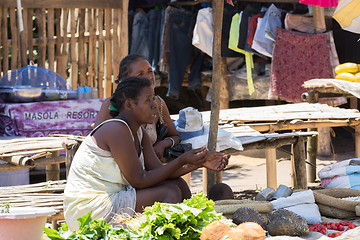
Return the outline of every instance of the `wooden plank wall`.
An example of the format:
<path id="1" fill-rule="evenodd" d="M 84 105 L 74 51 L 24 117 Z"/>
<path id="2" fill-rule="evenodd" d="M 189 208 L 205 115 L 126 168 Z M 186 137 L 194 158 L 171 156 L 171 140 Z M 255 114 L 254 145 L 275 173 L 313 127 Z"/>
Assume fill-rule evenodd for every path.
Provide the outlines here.
<path id="1" fill-rule="evenodd" d="M 109 97 L 113 91 L 114 81 L 118 74 L 118 68 L 120 61 L 128 52 L 128 28 L 127 24 L 128 1 L 105 0 L 101 1 L 65 1 L 51 0 L 47 1 L 34 0 L 30 1 L 23 1 L 23 16 L 25 41 L 27 56 L 26 63 L 33 61 L 36 66 L 51 69 L 59 74 L 76 90 L 78 86 L 87 86 L 99 88 L 99 97 Z M 1 31 L 0 44 L 0 77 L 4 76 L 7 72 L 21 67 L 20 43 L 17 10 L 14 1 L 0 0 L 0 27 Z"/>

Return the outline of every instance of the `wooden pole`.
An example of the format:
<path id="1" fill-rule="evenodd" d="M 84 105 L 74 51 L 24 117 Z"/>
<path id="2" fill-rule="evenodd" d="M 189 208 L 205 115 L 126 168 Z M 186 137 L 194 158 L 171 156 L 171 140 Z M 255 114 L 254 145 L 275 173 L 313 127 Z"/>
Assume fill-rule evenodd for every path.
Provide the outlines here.
<path id="1" fill-rule="evenodd" d="M 60 164 L 52 164 L 50 165 L 46 165 L 46 181 L 53 181 L 60 180 Z M 51 156 L 53 157 L 57 157 L 59 156 L 59 152 L 57 151 L 58 152 L 53 152 Z"/>
<path id="2" fill-rule="evenodd" d="M 128 9 L 129 1 L 127 0 L 123 0 L 122 3 L 123 4 L 121 12 L 120 39 L 120 57 L 121 59 L 127 55 L 128 55 L 129 50 L 128 49 Z"/>
<path id="3" fill-rule="evenodd" d="M 274 189 L 277 189 L 277 176 L 276 157 L 276 148 L 267 148 L 265 149 L 266 159 L 266 165 L 267 183 L 267 187 L 270 187 Z"/>
<path id="4" fill-rule="evenodd" d="M 112 52 L 114 53 L 112 56 L 113 60 L 112 61 L 112 72 L 113 77 L 111 94 L 115 91 L 116 87 L 115 81 L 118 75 L 119 65 L 121 60 L 119 52 L 119 46 L 120 48 L 119 39 L 119 31 L 118 31 L 120 26 L 119 21 L 120 23 L 119 18 L 121 15 L 121 10 L 119 9 L 113 9 L 112 29 L 113 29 L 112 44 Z"/>
<path id="5" fill-rule="evenodd" d="M 66 177 L 67 179 L 70 169 L 73 159 L 74 156 L 80 145 L 80 144 L 76 143 L 78 144 L 64 144 L 63 146 L 66 150 L 65 162 L 66 168 Z"/>
<path id="6" fill-rule="evenodd" d="M 20 40 L 20 49 L 21 65 L 22 67 L 26 67 L 27 66 L 27 62 L 26 45 L 26 41 L 24 28 L 23 21 L 22 13 L 21 0 L 17 0 L 17 10 L 19 26 Z"/>
<path id="7" fill-rule="evenodd" d="M 43 68 L 47 67 L 45 66 L 46 56 L 46 23 L 45 8 L 40 8 L 42 9 L 36 9 L 36 12 L 38 20 L 39 38 L 38 51 L 38 66 Z"/>
<path id="8" fill-rule="evenodd" d="M 211 103 L 211 109 L 210 126 L 208 146 L 209 151 L 212 152 L 216 150 L 217 137 L 219 116 L 220 108 L 220 96 L 221 72 L 221 68 L 218 67 L 221 66 L 221 35 L 223 16 L 224 1 L 212 0 L 213 12 L 213 51 L 212 55 L 213 63 L 212 88 Z M 222 175 L 221 172 L 215 172 L 211 170 L 206 169 L 206 171 L 203 171 L 203 180 L 204 182 L 203 187 L 203 191 L 207 194 L 211 187 L 217 183 L 221 182 Z"/>
<path id="9" fill-rule="evenodd" d="M 49 8 L 48 10 L 47 19 L 47 30 L 48 40 L 49 40 L 47 44 L 48 46 L 48 57 L 49 69 L 53 71 L 55 70 L 55 48 L 54 35 L 55 31 L 54 26 L 54 21 L 55 13 L 53 8 Z"/>
<path id="10" fill-rule="evenodd" d="M 111 37 L 111 26 L 112 14 L 112 10 L 106 7 L 105 12 L 105 61 L 106 65 L 105 80 L 105 97 L 110 97 L 112 93 L 112 65 L 112 58 Z"/>
<path id="11" fill-rule="evenodd" d="M 94 80 L 95 75 L 96 53 L 96 22 L 94 17 L 95 9 L 88 9 L 88 14 L 89 30 L 88 28 L 89 34 L 88 55 L 88 82 L 92 88 L 98 86 L 96 85 L 95 84 L 95 78 Z"/>
<path id="12" fill-rule="evenodd" d="M 33 37 L 33 21 L 34 9 L 30 8 L 29 8 L 27 12 L 28 12 L 26 20 L 27 21 L 26 25 L 27 29 L 26 39 L 28 47 L 29 59 L 29 61 L 33 61 L 34 60 L 33 47 L 33 41 L 32 43 Z"/>
<path id="13" fill-rule="evenodd" d="M 18 31 L 17 27 L 16 20 L 15 8 L 10 8 L 10 25 L 12 26 L 11 29 L 12 46 L 11 57 L 11 69 L 15 69 L 18 68 L 18 46 Z"/>
<path id="14" fill-rule="evenodd" d="M 76 18 L 75 9 L 73 8 L 71 9 L 70 10 L 70 17 L 71 21 L 70 32 L 71 32 L 70 39 L 70 53 L 71 61 L 70 59 L 71 65 L 71 85 L 73 89 L 73 90 L 77 90 L 78 84 L 78 69 L 77 58 L 76 43 L 75 39 L 76 29 Z"/>
<path id="15" fill-rule="evenodd" d="M 2 20 L 1 33 L 3 52 L 3 73 L 4 75 L 8 72 L 9 68 L 9 57 L 8 59 L 9 54 L 8 37 L 8 27 L 7 29 L 8 22 L 7 18 L 8 12 L 8 8 L 4 7 L 2 10 Z"/>
<path id="16" fill-rule="evenodd" d="M 294 146 L 294 157 L 295 173 L 294 188 L 297 189 L 307 189 L 307 175 L 306 171 L 305 152 L 305 140 L 303 137 L 299 137 L 297 142 Z"/>
<path id="17" fill-rule="evenodd" d="M 356 125 L 358 126 L 355 126 L 355 156 L 356 158 L 360 158 L 360 125 Z"/>
<path id="18" fill-rule="evenodd" d="M 312 183 L 314 183 L 316 178 L 316 166 L 317 152 L 317 148 L 318 138 L 319 137 L 315 136 L 314 137 L 310 137 L 308 138 L 307 151 L 307 159 L 309 162 L 308 181 Z M 309 103 L 317 103 L 318 101 L 318 93 L 316 92 L 309 92 Z M 317 128 L 309 128 L 308 131 L 317 131 Z"/>
<path id="19" fill-rule="evenodd" d="M 220 109 L 228 109 L 229 107 L 229 99 L 228 80 L 228 76 L 227 63 L 226 58 L 222 57 L 221 58 L 221 63 L 220 67 L 221 71 L 220 85 Z"/>
<path id="20" fill-rule="evenodd" d="M 104 9 L 98 9 L 97 22 L 97 31 L 99 32 L 98 43 L 98 79 L 99 87 L 98 85 L 99 91 L 99 97 L 101 98 L 108 97 L 105 95 L 104 86 L 104 50 L 103 31 L 103 21 Z"/>
<path id="21" fill-rule="evenodd" d="M 89 84 L 86 79 L 87 65 L 85 58 L 85 13 L 85 9 L 80 9 L 79 12 L 79 40 L 77 48 L 78 50 L 79 71 L 79 85 L 82 86 L 89 86 Z"/>
<path id="22" fill-rule="evenodd" d="M 58 75 L 59 73 L 65 80 L 67 77 L 66 69 L 67 61 L 67 53 L 66 55 L 69 39 L 67 35 L 68 31 L 68 23 L 69 13 L 69 9 L 62 9 L 62 16 L 61 20 L 62 24 L 62 35 L 63 41 L 60 55 L 59 56 L 59 62 L 56 63 L 60 65 L 58 69 L 59 69 Z M 72 89 L 75 90 L 77 89 L 73 87 L 72 84 L 70 85 L 74 88 Z"/>
<path id="23" fill-rule="evenodd" d="M 315 31 L 319 33 L 327 31 L 326 30 L 325 17 L 324 12 L 324 8 L 319 6 L 312 5 L 313 12 L 314 24 Z"/>

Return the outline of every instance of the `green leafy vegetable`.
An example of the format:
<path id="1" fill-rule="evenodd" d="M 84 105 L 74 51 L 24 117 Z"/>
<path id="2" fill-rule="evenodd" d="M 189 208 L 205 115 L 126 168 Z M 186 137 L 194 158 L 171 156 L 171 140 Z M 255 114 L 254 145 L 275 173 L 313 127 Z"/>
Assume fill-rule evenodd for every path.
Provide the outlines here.
<path id="1" fill-rule="evenodd" d="M 80 231 L 69 232 L 66 224 L 63 224 L 59 231 L 47 228 L 43 228 L 46 234 L 51 240 L 80 240 L 84 239 L 101 240 L 133 239 L 146 240 L 166 240 L 179 239 L 183 240 L 194 239 L 199 239 L 203 228 L 210 223 L 216 220 L 222 220 L 230 224 L 230 221 L 225 219 L 220 213 L 215 212 L 214 207 L 214 202 L 207 199 L 203 193 L 199 193 L 191 198 L 178 204 L 156 203 L 150 207 L 146 207 L 143 214 L 127 223 L 126 228 L 115 228 L 106 223 L 104 219 L 91 219 L 91 212 L 78 219 Z"/>
<path id="2" fill-rule="evenodd" d="M 1 209 L 0 213 L 9 213 L 10 211 L 10 207 L 11 207 L 10 203 L 3 203 L 1 206 L 2 209 Z"/>

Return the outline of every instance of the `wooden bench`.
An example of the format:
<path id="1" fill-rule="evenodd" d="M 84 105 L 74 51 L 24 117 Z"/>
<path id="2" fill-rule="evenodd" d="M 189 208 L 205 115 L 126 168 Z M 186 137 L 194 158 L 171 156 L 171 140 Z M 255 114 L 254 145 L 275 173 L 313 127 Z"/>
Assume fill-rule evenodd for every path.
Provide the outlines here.
<path id="1" fill-rule="evenodd" d="M 46 166 L 46 182 L 34 184 L 4 187 L 0 187 L 0 203 L 10 203 L 11 206 L 18 207 L 24 207 L 28 206 L 39 207 L 54 207 L 58 213 L 48 218 L 48 221 L 51 221 L 54 229 L 58 229 L 58 220 L 64 220 L 63 207 L 63 196 L 66 180 L 60 180 L 60 163 L 65 163 L 67 172 L 70 168 L 73 157 L 78 147 L 84 138 L 80 136 L 66 135 L 54 135 L 47 137 L 23 138 L 4 138 L 0 139 L 0 159 L 9 163 L 0 165 L 0 171 L 13 171 L 26 168 L 31 168 L 39 166 Z"/>
<path id="2" fill-rule="evenodd" d="M 58 220 L 64 220 L 63 207 L 64 191 L 66 180 L 61 180 L 57 181 L 51 181 L 33 184 L 3 187 L 0 187 L 0 204 L 9 203 L 11 207 L 53 207 L 57 212 L 55 215 L 48 217 L 48 221 L 51 221 L 53 229 L 58 229 Z"/>

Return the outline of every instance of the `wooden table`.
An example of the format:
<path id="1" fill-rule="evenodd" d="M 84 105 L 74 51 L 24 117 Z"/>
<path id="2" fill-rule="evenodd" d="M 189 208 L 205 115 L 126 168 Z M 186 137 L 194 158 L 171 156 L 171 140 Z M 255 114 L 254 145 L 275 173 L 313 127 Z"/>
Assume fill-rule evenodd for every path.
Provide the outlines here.
<path id="1" fill-rule="evenodd" d="M 317 129 L 323 127 L 355 126 L 355 147 L 356 157 L 360 157 L 360 112 L 356 109 L 347 109 L 335 107 L 331 107 L 325 104 L 313 103 L 297 103 L 295 104 L 287 104 L 270 106 L 237 108 L 220 110 L 219 122 L 219 126 L 225 130 L 235 132 L 237 127 L 244 126 L 249 126 L 253 129 L 263 133 L 287 132 L 296 130 L 309 129 Z M 316 149 L 307 148 L 308 156 L 315 158 L 315 164 L 310 165 L 308 173 L 308 178 L 310 180 L 316 176 L 316 158 L 317 154 Z M 268 147 L 266 150 L 266 157 L 268 162 L 275 162 L 275 148 Z M 202 112 L 204 124 L 210 123 L 210 111 Z M 309 137 L 308 141 L 314 141 L 315 137 Z M 172 115 L 173 119 L 177 119 L 177 115 Z M 268 182 L 268 187 L 275 184 Z"/>
<path id="2" fill-rule="evenodd" d="M 302 86 L 308 91 L 301 96 L 306 101 L 310 103 L 318 103 L 320 99 L 333 98 L 350 98 L 350 108 L 358 110 L 357 98 L 360 98 L 360 84 L 358 83 L 335 79 L 313 79 L 305 82 Z M 330 127 L 333 126 L 328 126 L 317 130 L 319 132 L 319 138 L 315 138 L 309 141 L 308 145 L 312 152 L 319 152 L 326 155 L 329 155 L 331 151 L 330 146 L 331 139 L 330 134 Z M 316 155 L 308 155 L 308 161 L 316 165 Z M 359 135 L 359 129 L 356 128 L 358 124 L 354 123 L 354 124 L 348 126 L 355 127 L 355 137 Z M 358 145 L 357 143 L 355 146 L 355 150 L 356 158 L 360 156 Z M 310 173 L 312 175 L 311 180 L 314 181 L 316 176 L 315 175 L 315 170 Z M 312 128 L 311 130 L 315 130 L 317 129 Z"/>
<path id="3" fill-rule="evenodd" d="M 0 165 L 0 171 L 12 171 L 27 168 L 31 168 L 39 166 L 46 166 L 46 180 L 59 180 L 60 176 L 60 169 L 59 164 L 66 162 L 67 172 L 70 167 L 71 162 L 79 144 L 84 138 L 80 136 L 66 135 L 54 135 L 47 137 L 40 137 L 18 138 L 14 137 L 0 138 L 0 160 L 8 162 L 8 163 Z M 66 154 L 59 154 L 63 152 Z"/>

